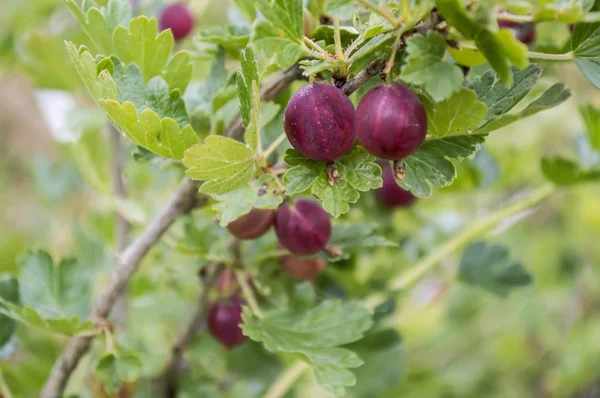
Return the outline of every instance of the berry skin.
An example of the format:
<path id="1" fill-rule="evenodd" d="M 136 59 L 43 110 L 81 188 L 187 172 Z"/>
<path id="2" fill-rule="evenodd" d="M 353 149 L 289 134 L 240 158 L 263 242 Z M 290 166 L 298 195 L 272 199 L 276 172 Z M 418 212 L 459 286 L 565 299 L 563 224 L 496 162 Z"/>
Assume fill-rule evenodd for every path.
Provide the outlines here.
<path id="1" fill-rule="evenodd" d="M 407 207 L 413 204 L 417 198 L 408 191 L 400 187 L 395 180 L 392 169 L 388 166 L 384 168 L 382 177 L 383 179 L 383 186 L 376 191 L 377 198 L 385 205 L 390 208 Z"/>
<path id="2" fill-rule="evenodd" d="M 258 238 L 265 234 L 270 228 L 275 220 L 276 214 L 276 210 L 264 209 L 259 209 L 253 208 L 248 214 L 244 215 L 227 225 L 229 232 L 237 238 L 243 240 L 250 240 Z"/>
<path id="3" fill-rule="evenodd" d="M 242 302 L 239 297 L 234 295 L 227 299 L 214 302 L 210 307 L 208 313 L 208 327 L 210 334 L 227 348 L 231 348 L 244 342 L 248 338 L 243 334 L 239 325 L 242 323 Z"/>
<path id="4" fill-rule="evenodd" d="M 331 162 L 345 155 L 353 147 L 356 137 L 354 121 L 355 117 L 355 112 L 353 104 L 343 92 L 331 85 L 323 83 L 313 83 L 300 88 L 291 98 L 286 108 L 284 118 L 284 128 L 288 139 L 293 147 L 307 158 L 317 161 Z"/>
<path id="5" fill-rule="evenodd" d="M 275 229 L 280 244 L 292 253 L 298 255 L 311 255 L 316 253 L 325 248 L 331 236 L 332 230 L 332 226 L 328 213 L 324 210 L 316 203 L 309 200 L 301 200 L 296 201 L 292 207 L 289 203 L 285 203 L 278 211 L 275 223 Z"/>
<path id="6" fill-rule="evenodd" d="M 521 24 L 516 22 L 503 20 L 499 20 L 497 25 L 501 28 L 511 29 L 516 38 L 524 44 L 529 45 L 534 42 L 535 36 L 535 28 L 533 24 Z"/>
<path id="7" fill-rule="evenodd" d="M 314 279 L 317 276 L 323 271 L 327 263 L 324 259 L 314 258 L 304 258 L 293 256 L 282 256 L 280 259 L 280 264 L 283 271 L 292 278 L 301 281 L 305 281 Z"/>
<path id="8" fill-rule="evenodd" d="M 161 12 L 159 16 L 159 26 L 161 31 L 170 28 L 175 40 L 181 39 L 187 36 L 193 28 L 195 23 L 194 18 L 186 7 L 181 4 L 177 3 L 166 6 Z"/>
<path id="9" fill-rule="evenodd" d="M 356 114 L 356 127 L 359 141 L 368 152 L 380 158 L 390 160 L 401 160 L 416 151 L 424 141 L 427 131 L 427 121 L 425 108 L 417 95 L 404 85 L 396 83 L 390 85 L 381 85 L 373 88 L 361 99 Z"/>

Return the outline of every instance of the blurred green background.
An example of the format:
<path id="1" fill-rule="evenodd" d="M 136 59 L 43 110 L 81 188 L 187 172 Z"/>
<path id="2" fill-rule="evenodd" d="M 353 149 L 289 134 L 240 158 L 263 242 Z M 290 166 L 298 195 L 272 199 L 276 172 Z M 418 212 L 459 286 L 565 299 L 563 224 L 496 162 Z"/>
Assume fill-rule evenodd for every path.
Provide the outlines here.
<path id="1" fill-rule="evenodd" d="M 400 330 L 402 343 L 380 350 L 374 340 L 356 348 L 367 364 L 357 369 L 358 383 L 348 394 L 360 397 L 600 397 L 600 186 L 591 185 L 560 190 L 523 220 L 509 219 L 486 240 L 506 245 L 532 274 L 536 283 L 503 299 L 461 284 L 453 277 L 460 255 L 452 256 L 401 300 L 395 315 L 385 320 L 385 325 Z M 55 258 L 76 255 L 101 286 L 110 273 L 114 256 L 113 227 L 115 209 L 128 213 L 135 234 L 157 210 L 179 183 L 182 170 L 166 162 L 139 163 L 128 157 L 124 176 L 131 199 L 119 202 L 111 195 L 111 145 L 103 117 L 87 98 L 64 50 L 63 39 L 86 44 L 86 40 L 61 0 L 3 0 L 0 7 L 0 273 L 17 273 L 16 258 L 28 248 L 46 248 Z M 361 295 L 372 281 L 381 281 L 407 267 L 425 252 L 454 234 L 465 224 L 501 206 L 512 196 L 545 183 L 538 162 L 543 155 L 560 154 L 584 159 L 595 156 L 581 139 L 582 125 L 578 107 L 583 104 L 600 105 L 600 94 L 571 63 L 546 65 L 539 89 L 563 80 L 574 96 L 561 106 L 514 124 L 490 136 L 479 156 L 460 165 L 458 181 L 408 210 L 395 211 L 392 217 L 378 207 L 370 194 L 348 217 L 354 219 L 376 218 L 383 222 L 388 234 L 402 243 L 402 249 L 367 250 L 351 262 L 327 271 L 355 295 Z M 176 331 L 197 291 L 193 275 L 202 260 L 176 249 L 182 232 L 181 226 L 168 233 L 130 285 L 130 319 L 135 328 L 119 338 L 140 350 L 146 377 L 154 376 L 168 355 Z M 182 397 L 219 396 L 256 397 L 284 367 L 251 342 L 226 354 L 211 340 L 201 335 L 190 349 L 189 358 L 195 370 L 186 376 Z M 1 365 L 5 384 L 16 397 L 36 396 L 64 341 L 38 331 L 20 328 Z M 197 30 L 240 20 L 226 0 L 192 0 L 189 4 L 197 18 Z M 569 32 L 564 24 L 545 23 L 538 26 L 538 46 L 550 42 L 559 46 Z M 292 397 L 318 397 L 324 394 L 306 374 Z M 69 388 L 85 397 L 89 382 L 84 365 Z M 211 59 L 197 58 L 195 76 L 202 79 Z M 160 1 L 144 2 L 146 14 L 154 15 L 164 4 Z M 141 385 L 136 396 L 152 396 L 150 385 Z M 181 45 L 194 49 L 190 39 Z M 65 95 L 62 90 L 72 90 L 76 95 Z"/>

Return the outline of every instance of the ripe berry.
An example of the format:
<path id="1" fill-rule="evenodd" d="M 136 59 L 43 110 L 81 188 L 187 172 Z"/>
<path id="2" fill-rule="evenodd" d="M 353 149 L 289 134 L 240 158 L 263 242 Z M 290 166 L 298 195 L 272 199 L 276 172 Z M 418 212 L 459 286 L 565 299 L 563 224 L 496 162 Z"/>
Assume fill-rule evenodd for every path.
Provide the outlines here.
<path id="1" fill-rule="evenodd" d="M 284 118 L 284 127 L 287 137 L 294 148 L 303 155 L 311 160 L 329 162 L 339 158 L 348 153 L 355 141 L 356 135 L 354 122 L 355 112 L 353 104 L 344 93 L 334 86 L 323 83 L 313 83 L 300 88 L 291 98 L 286 108 Z"/>
<path id="2" fill-rule="evenodd" d="M 359 141 L 368 152 L 380 158 L 390 160 L 401 160 L 416 151 L 424 141 L 427 131 L 427 121 L 425 109 L 418 96 L 407 87 L 397 83 L 390 85 L 382 85 L 372 88 L 360 101 L 356 114 L 356 126 Z"/>
<path id="3" fill-rule="evenodd" d="M 240 325 L 242 322 L 241 314 L 242 312 L 242 303 L 238 296 L 233 295 L 229 298 L 215 302 L 210 306 L 208 314 L 208 328 L 211 335 L 225 346 L 231 348 L 244 342 L 248 338 L 243 335 Z"/>
<path id="4" fill-rule="evenodd" d="M 194 26 L 194 18 L 186 7 L 181 4 L 177 3 L 166 6 L 161 12 L 159 16 L 159 24 L 160 30 L 170 29 L 176 41 L 187 36 Z"/>
<path id="5" fill-rule="evenodd" d="M 511 29 L 516 38 L 526 45 L 530 44 L 534 41 L 535 37 L 535 28 L 533 24 L 521 24 L 516 22 L 503 20 L 498 20 L 498 27 L 503 28 Z"/>
<path id="6" fill-rule="evenodd" d="M 390 208 L 405 207 L 412 205 L 418 199 L 408 191 L 400 187 L 395 180 L 392 169 L 388 166 L 384 168 L 382 177 L 383 179 L 383 186 L 376 191 L 378 199 Z"/>
<path id="7" fill-rule="evenodd" d="M 318 204 L 309 200 L 298 200 L 292 205 L 286 203 L 278 211 L 275 223 L 275 228 L 278 239 L 282 246 L 294 254 L 301 255 L 311 255 L 316 253 L 325 248 L 331 236 L 332 230 L 331 222 L 328 213 L 323 210 Z"/>
<path id="8" fill-rule="evenodd" d="M 280 258 L 280 264 L 284 272 L 293 278 L 300 281 L 312 280 L 321 273 L 327 264 L 324 259 L 314 258 L 304 258 L 288 255 Z"/>
<path id="9" fill-rule="evenodd" d="M 268 209 L 259 209 L 253 208 L 248 214 L 244 215 L 227 225 L 227 228 L 232 235 L 239 239 L 246 240 L 256 239 L 266 233 L 274 222 L 276 215 L 276 211 Z"/>

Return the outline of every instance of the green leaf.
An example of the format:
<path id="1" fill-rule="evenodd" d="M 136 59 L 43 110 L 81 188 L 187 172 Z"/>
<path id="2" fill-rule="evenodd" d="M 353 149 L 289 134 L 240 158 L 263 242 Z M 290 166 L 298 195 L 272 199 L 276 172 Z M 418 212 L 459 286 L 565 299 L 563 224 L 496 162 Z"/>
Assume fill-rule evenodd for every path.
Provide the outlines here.
<path id="1" fill-rule="evenodd" d="M 91 285 L 90 274 L 74 259 L 67 259 L 55 264 L 48 253 L 40 250 L 27 252 L 18 259 L 19 273 L 19 286 L 21 298 L 23 305 L 32 307 L 44 317 L 60 317 L 78 315 L 83 316 L 87 315 L 91 294 L 90 290 Z"/>
<path id="2" fill-rule="evenodd" d="M 200 31 L 195 40 L 205 43 L 213 43 L 225 49 L 229 55 L 236 59 L 238 59 L 240 55 L 240 51 L 248 45 L 250 32 L 247 27 L 241 27 L 233 25 L 222 26 L 214 27 Z"/>
<path id="3" fill-rule="evenodd" d="M 464 282 L 480 287 L 501 297 L 506 297 L 512 289 L 526 286 L 531 284 L 533 280 L 531 276 L 519 262 L 512 261 L 509 256 L 509 252 L 505 247 L 497 245 L 488 245 L 484 242 L 475 242 L 468 247 L 463 255 L 459 268 L 459 279 Z"/>
<path id="4" fill-rule="evenodd" d="M 447 46 L 444 36 L 437 32 L 429 32 L 427 36 L 419 34 L 413 35 L 407 40 L 407 46 L 406 50 L 408 54 L 406 61 L 401 70 L 401 79 L 407 82 L 418 85 L 423 85 L 426 91 L 437 101 L 443 100 L 459 89 L 462 85 L 464 79 L 464 75 L 461 69 L 455 64 L 444 60 Z"/>
<path id="5" fill-rule="evenodd" d="M 219 202 L 212 207 L 217 211 L 217 216 L 220 222 L 223 227 L 240 217 L 250 212 L 251 208 L 266 209 L 277 209 L 284 200 L 272 176 L 263 175 L 251 184 L 226 194 L 216 195 L 214 198 Z"/>
<path id="6" fill-rule="evenodd" d="M 116 54 L 125 64 L 136 63 L 140 68 L 144 77 L 144 81 L 147 82 L 153 77 L 161 75 L 166 65 L 174 45 L 174 39 L 170 30 L 165 30 L 158 34 L 157 22 L 155 18 L 148 19 L 144 15 L 131 20 L 129 26 L 129 30 L 122 26 L 117 27 L 114 33 L 113 38 Z"/>
<path id="7" fill-rule="evenodd" d="M 323 208 L 336 218 L 349 211 L 349 203 L 356 203 L 360 196 L 359 191 L 365 192 L 382 186 L 381 169 L 374 161 L 375 158 L 358 145 L 355 145 L 349 153 L 334 162 L 340 177 L 340 181 L 330 185 L 325 163 L 309 160 L 291 148 L 287 150 L 284 160 L 290 167 L 283 177 L 283 182 L 286 187 L 286 194 L 291 195 L 311 189 L 311 193 L 319 200 L 323 202 Z"/>
<path id="8" fill-rule="evenodd" d="M 455 135 L 466 134 L 478 126 L 484 119 L 487 113 L 487 109 L 486 105 L 479 101 L 475 92 L 467 88 L 463 88 L 456 92 L 450 97 L 440 102 L 433 104 L 433 109 L 427 109 L 428 129 L 428 134 L 437 137 L 443 137 L 449 135 Z M 426 107 L 432 107 L 425 100 Z"/>
<path id="9" fill-rule="evenodd" d="M 255 3 L 256 8 L 274 25 L 283 31 L 289 39 L 298 42 L 302 42 L 303 34 L 302 0 L 280 0 L 276 1 L 270 0 L 256 0 Z"/>
<path id="10" fill-rule="evenodd" d="M 376 234 L 377 226 L 375 223 L 335 223 L 329 245 L 335 247 L 341 253 L 328 256 L 328 262 L 334 262 L 350 258 L 349 251 L 361 248 L 372 247 L 394 247 L 399 245 L 397 243 L 389 240 L 384 236 Z"/>
<path id="11" fill-rule="evenodd" d="M 246 335 L 255 341 L 262 342 L 267 350 L 274 353 L 287 353 L 298 354 L 312 366 L 317 382 L 329 393 L 335 396 L 342 396 L 346 387 L 354 385 L 356 381 L 355 377 L 348 369 L 362 365 L 362 360 L 350 350 L 338 347 L 359 340 L 372 324 L 372 314 L 359 303 L 354 301 L 344 303 L 337 300 L 327 300 L 315 307 L 302 312 L 286 309 L 275 310 L 267 313 L 262 319 L 255 317 L 248 308 L 244 308 L 242 329 Z"/>
<path id="12" fill-rule="evenodd" d="M 183 94 L 186 90 L 192 76 L 193 63 L 191 61 L 189 52 L 185 51 L 179 51 L 169 61 L 162 73 L 162 77 L 168 85 L 170 91 L 177 90 Z"/>
<path id="13" fill-rule="evenodd" d="M 18 280 L 10 274 L 3 274 L 0 278 L 0 297 L 2 301 L 11 303 L 15 305 L 19 303 L 19 291 Z M 16 328 L 16 322 L 10 317 L 0 312 L 0 352 L 2 352 L 4 347 L 10 340 Z"/>
<path id="14" fill-rule="evenodd" d="M 541 168 L 544 175 L 550 180 L 557 185 L 563 186 L 567 186 L 591 182 L 600 180 L 600 168 L 585 169 L 575 161 L 561 157 L 554 157 L 552 158 L 543 158 L 541 161 Z"/>
<path id="15" fill-rule="evenodd" d="M 477 145 L 483 143 L 485 139 L 485 135 L 472 134 L 468 135 L 456 135 L 426 140 L 416 152 L 404 160 L 405 170 L 405 176 L 403 180 L 400 184 L 403 188 L 411 191 L 415 196 L 422 197 L 427 197 L 431 195 L 431 185 L 439 188 L 444 187 L 452 183 L 456 177 L 456 169 L 453 163 L 448 159 L 463 159 L 473 154 L 477 151 Z"/>
<path id="16" fill-rule="evenodd" d="M 487 106 L 488 110 L 486 120 L 494 119 L 504 114 L 509 111 L 528 94 L 536 83 L 538 78 L 542 74 L 542 69 L 535 64 L 531 64 L 523 70 L 514 69 L 513 74 L 513 82 L 511 86 L 507 87 L 496 80 L 496 75 L 493 71 L 489 71 L 475 80 L 468 83 L 467 87 L 475 91 L 479 100 Z"/>
<path id="17" fill-rule="evenodd" d="M 113 80 L 108 70 L 103 70 L 97 73 L 96 63 L 91 54 L 82 47 L 78 50 L 73 43 L 65 42 L 66 46 L 73 64 L 93 99 L 98 102 L 102 98 L 113 99 L 117 99 L 117 89 Z"/>
<path id="18" fill-rule="evenodd" d="M 238 71 L 236 77 L 236 85 L 240 102 L 240 111 L 245 126 L 247 127 L 250 122 L 252 108 L 253 88 L 254 82 L 258 85 L 260 82 L 258 72 L 258 65 L 253 47 L 251 45 L 242 51 L 241 60 L 241 71 Z"/>
<path id="19" fill-rule="evenodd" d="M 208 136 L 203 144 L 195 145 L 186 151 L 183 163 L 187 168 L 186 173 L 191 179 L 207 181 L 200 187 L 201 192 L 213 194 L 224 194 L 246 186 L 254 174 L 256 164 L 253 150 L 248 146 L 231 138 L 220 136 Z"/>
<path id="20" fill-rule="evenodd" d="M 135 105 L 129 102 L 119 103 L 113 100 L 101 99 L 100 104 L 108 118 L 117 130 L 125 134 L 130 140 L 160 156 L 181 160 L 186 150 L 198 142 L 198 138 L 190 125 L 181 128 L 175 120 L 167 117 L 161 119 L 156 113 L 149 109 L 142 111 L 139 115 Z"/>
<path id="21" fill-rule="evenodd" d="M 571 39 L 571 45 L 573 53 L 576 58 L 594 58 L 600 56 L 600 23 L 595 23 L 589 24 L 583 23 L 575 24 Z"/>
<path id="22" fill-rule="evenodd" d="M 142 362 L 137 356 L 129 354 L 119 354 L 118 356 L 114 354 L 107 354 L 101 358 L 96 367 L 96 376 L 102 383 L 107 393 L 112 394 L 116 394 L 123 383 L 131 383 L 137 381 L 140 375 L 142 366 Z"/>
<path id="23" fill-rule="evenodd" d="M 354 62 L 364 57 L 369 56 L 374 53 L 377 54 L 381 51 L 388 48 L 392 42 L 394 36 L 390 32 L 380 35 L 374 37 L 362 46 L 350 56 L 349 61 Z"/>
<path id="24" fill-rule="evenodd" d="M 600 151 L 600 109 L 596 108 L 591 105 L 581 106 L 579 108 L 585 126 L 588 139 L 591 145 L 595 150 Z"/>
<path id="25" fill-rule="evenodd" d="M 572 96 L 570 90 L 565 88 L 564 84 L 560 83 L 556 83 L 547 90 L 539 97 L 527 106 L 525 109 L 518 113 L 514 114 L 507 114 L 491 120 L 475 131 L 478 134 L 485 134 L 542 111 L 559 105 Z"/>

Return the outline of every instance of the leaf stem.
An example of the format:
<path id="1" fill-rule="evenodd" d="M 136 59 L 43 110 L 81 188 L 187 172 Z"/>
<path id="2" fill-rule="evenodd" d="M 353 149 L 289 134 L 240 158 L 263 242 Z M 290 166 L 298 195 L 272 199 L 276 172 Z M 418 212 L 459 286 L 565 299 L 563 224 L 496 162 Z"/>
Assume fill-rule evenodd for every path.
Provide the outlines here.
<path id="1" fill-rule="evenodd" d="M 397 54 L 399 46 L 400 42 L 400 39 L 402 35 L 401 31 L 397 31 L 396 38 L 393 44 L 390 58 L 389 59 L 384 70 L 384 73 L 388 81 L 391 81 L 391 71 L 393 67 L 395 60 L 396 52 Z"/>
<path id="2" fill-rule="evenodd" d="M 269 157 L 285 139 L 286 138 L 286 134 L 285 133 L 281 133 L 276 139 L 276 140 L 271 143 L 268 148 L 264 151 L 262 155 L 265 159 Z"/>
<path id="3" fill-rule="evenodd" d="M 292 386 L 309 367 L 309 366 L 305 361 L 298 360 L 284 370 L 271 385 L 264 396 L 264 398 L 280 398 L 286 395 Z"/>
<path id="4" fill-rule="evenodd" d="M 574 55 L 572 51 L 567 53 L 559 54 L 553 54 L 537 52 L 527 51 L 527 57 L 531 59 L 540 59 L 558 61 L 569 61 L 574 59 Z M 463 42 L 459 42 L 461 48 L 469 49 L 478 50 L 477 46 L 471 43 Z"/>
<path id="5" fill-rule="evenodd" d="M 337 17 L 334 17 L 334 36 L 335 48 L 336 56 L 338 60 L 344 60 L 344 54 L 342 48 L 341 40 L 340 27 L 339 17 L 335 16 Z"/>
<path id="6" fill-rule="evenodd" d="M 551 185 L 545 185 L 516 202 L 491 214 L 483 220 L 477 221 L 468 226 L 466 229 L 445 243 L 413 265 L 410 269 L 391 280 L 388 286 L 389 290 L 394 291 L 402 290 L 410 286 L 417 281 L 442 260 L 467 243 L 476 238 L 491 230 L 498 224 L 508 217 L 534 206 L 548 197 L 554 192 L 555 187 Z"/>
<path id="7" fill-rule="evenodd" d="M 331 54 L 330 54 L 316 43 L 309 38 L 305 36 L 303 38 L 304 43 L 308 45 L 311 49 L 316 51 L 323 57 L 327 59 L 332 59 Z"/>
<path id="8" fill-rule="evenodd" d="M 398 21 L 394 15 L 388 10 L 380 7 L 374 4 L 373 4 L 367 0 L 358 0 L 359 4 L 360 3 L 367 8 L 389 21 L 392 25 L 392 26 L 397 27 L 398 23 Z"/>
<path id="9" fill-rule="evenodd" d="M 243 295 L 247 302 L 254 315 L 261 319 L 264 318 L 264 315 L 258 304 L 256 299 L 252 290 L 247 282 L 247 273 L 240 270 L 236 270 L 235 274 L 239 284 L 242 290 Z"/>

